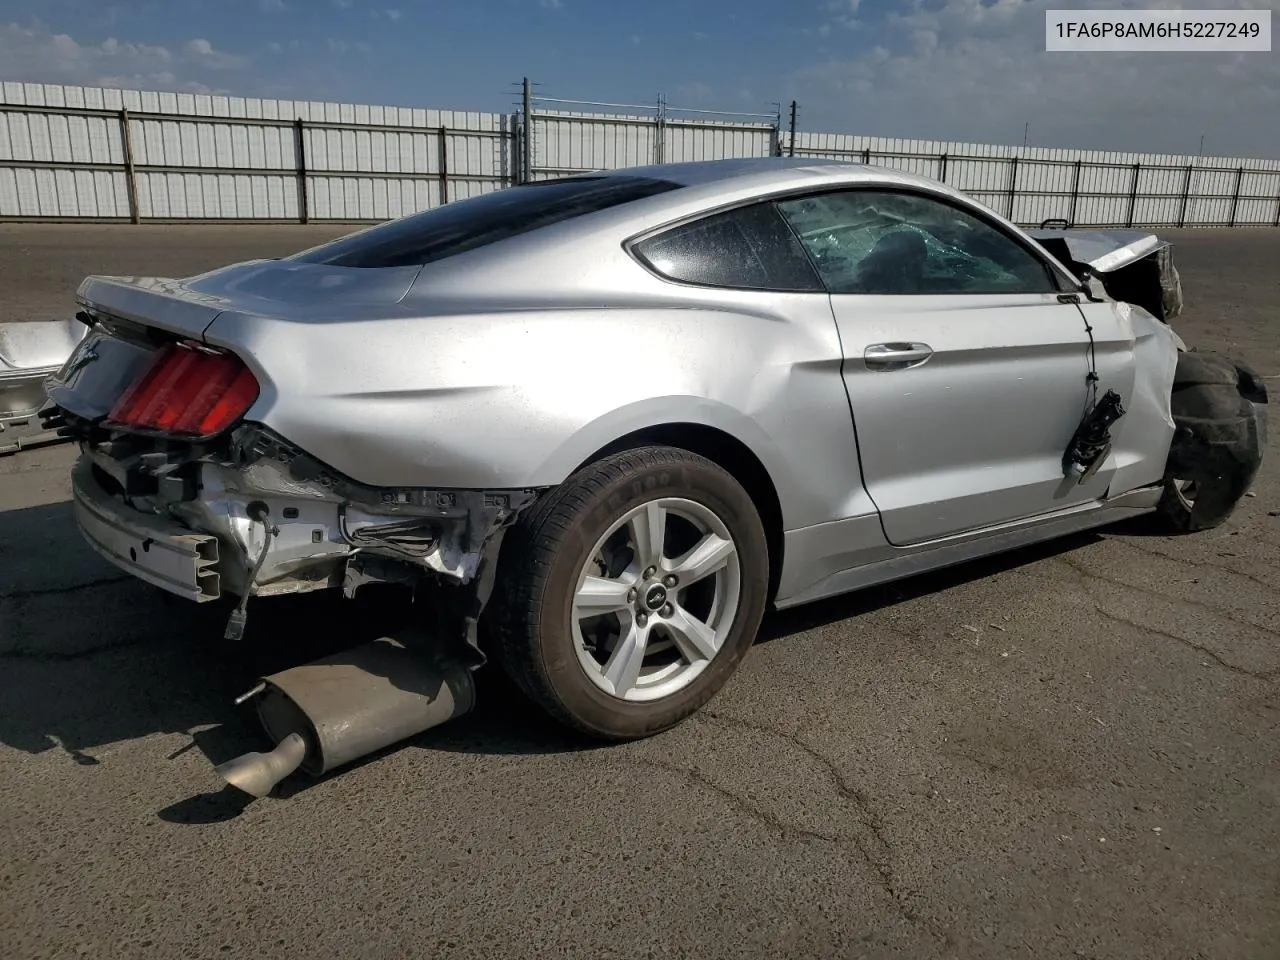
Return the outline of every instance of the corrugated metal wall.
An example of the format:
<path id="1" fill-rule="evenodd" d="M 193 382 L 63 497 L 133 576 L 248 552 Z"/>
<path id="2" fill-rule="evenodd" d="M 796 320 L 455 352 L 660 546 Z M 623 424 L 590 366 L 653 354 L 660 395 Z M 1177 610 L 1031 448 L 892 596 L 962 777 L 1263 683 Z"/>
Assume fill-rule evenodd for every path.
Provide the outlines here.
<path id="1" fill-rule="evenodd" d="M 381 220 L 440 203 L 442 183 L 452 200 L 504 186 L 511 177 L 510 119 L 504 115 L 345 104 L 206 96 L 15 83 L 0 84 L 0 218 L 131 218 L 128 164 L 132 161 L 137 219 L 220 220 Z"/>
<path id="2" fill-rule="evenodd" d="M 795 156 L 855 159 L 941 179 L 1021 224 L 1037 224 L 1049 218 L 1062 218 L 1081 226 L 1280 225 L 1280 161 L 1255 159 L 1133 153 L 898 139 L 801 132 L 796 135 Z"/>
<path id="3" fill-rule="evenodd" d="M 131 91 L 7 82 L 0 85 L 0 219 L 382 220 L 453 200 L 514 183 L 522 161 L 517 116 L 360 105 Z M 1022 224 L 1062 217 L 1079 225 L 1280 225 L 1280 161 L 1160 155 L 897 139 L 801 132 L 793 144 L 796 156 L 855 159 L 940 178 Z M 659 162 L 761 156 L 793 148 L 773 123 L 616 113 L 581 113 L 536 109 L 532 115 L 529 166 L 533 179 Z"/>

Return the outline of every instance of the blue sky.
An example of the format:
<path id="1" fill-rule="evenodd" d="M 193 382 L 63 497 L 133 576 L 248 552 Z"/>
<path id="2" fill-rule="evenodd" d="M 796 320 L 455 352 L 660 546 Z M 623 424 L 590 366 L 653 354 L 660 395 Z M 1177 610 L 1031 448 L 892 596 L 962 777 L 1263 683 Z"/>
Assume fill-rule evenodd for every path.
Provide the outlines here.
<path id="1" fill-rule="evenodd" d="M 674 105 L 768 113 L 775 101 L 799 100 L 804 129 L 988 142 L 1021 142 L 1026 121 L 1031 144 L 1194 153 L 1203 133 L 1206 153 L 1280 157 L 1280 54 L 1049 54 L 1044 51 L 1044 8 L 1068 6 L 1061 0 L 713 0 L 364 0 L 0 0 L 0 78 L 478 110 L 510 110 L 520 76 L 531 76 L 547 96 L 650 102 L 661 93 Z M 1278 0 L 1198 0 L 1183 6 L 1278 7 Z M 1135 0 L 1121 4 L 1074 3 L 1070 6 L 1179 6 Z"/>

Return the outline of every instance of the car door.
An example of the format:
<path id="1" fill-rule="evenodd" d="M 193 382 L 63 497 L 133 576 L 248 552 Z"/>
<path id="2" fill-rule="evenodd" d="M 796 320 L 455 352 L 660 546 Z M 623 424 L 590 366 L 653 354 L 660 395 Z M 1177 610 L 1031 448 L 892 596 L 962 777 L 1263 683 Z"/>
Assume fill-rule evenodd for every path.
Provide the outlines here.
<path id="1" fill-rule="evenodd" d="M 851 406 L 864 483 L 881 516 L 885 537 L 893 545 L 915 545 L 1085 503 L 1103 496 L 1116 467 L 1112 456 L 1084 484 L 1064 475 L 1063 454 L 1092 399 L 1112 387 L 1126 397 L 1133 380 L 1133 338 L 1099 311 L 1092 339 L 1071 284 L 1037 249 L 996 221 L 948 196 L 915 190 L 857 188 L 783 200 L 777 204 L 812 257 L 829 291 L 844 358 L 843 377 Z"/>

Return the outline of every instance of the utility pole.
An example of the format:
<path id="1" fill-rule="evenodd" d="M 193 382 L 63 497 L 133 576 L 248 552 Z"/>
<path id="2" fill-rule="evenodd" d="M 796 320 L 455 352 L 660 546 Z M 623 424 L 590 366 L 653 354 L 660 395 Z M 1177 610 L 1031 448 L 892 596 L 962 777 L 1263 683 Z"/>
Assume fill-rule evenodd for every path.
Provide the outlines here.
<path id="1" fill-rule="evenodd" d="M 795 146 L 797 126 L 797 101 L 793 100 L 790 105 L 789 132 L 788 157 L 795 157 Z"/>

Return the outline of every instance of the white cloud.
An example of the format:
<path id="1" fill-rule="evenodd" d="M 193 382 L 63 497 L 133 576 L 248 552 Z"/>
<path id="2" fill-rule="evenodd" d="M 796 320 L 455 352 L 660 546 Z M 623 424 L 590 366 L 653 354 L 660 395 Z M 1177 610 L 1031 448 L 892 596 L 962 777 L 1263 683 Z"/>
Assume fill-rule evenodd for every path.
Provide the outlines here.
<path id="1" fill-rule="evenodd" d="M 861 24 L 858 15 L 862 0 L 829 0 L 825 5 L 825 9 L 832 14 L 835 25 L 849 29 L 857 29 Z M 824 25 L 829 32 L 830 25 Z"/>
<path id="2" fill-rule="evenodd" d="M 336 9 L 343 10 L 349 9 L 352 5 L 352 0 L 332 0 L 332 4 Z"/>
<path id="3" fill-rule="evenodd" d="M 203 67 L 216 70 L 224 70 L 237 69 L 245 65 L 245 59 L 240 56 L 216 50 L 206 38 L 194 38 L 185 44 L 184 51 L 193 61 L 197 62 Z"/>
<path id="4" fill-rule="evenodd" d="M 288 8 L 284 0 L 259 0 L 259 6 L 263 13 L 271 14 L 284 12 Z"/>
<path id="5" fill-rule="evenodd" d="M 402 15 L 400 10 L 392 8 L 385 11 L 388 18 L 394 22 L 400 20 Z"/>
<path id="6" fill-rule="evenodd" d="M 244 59 L 217 51 L 207 40 L 199 39 L 188 42 L 181 50 L 171 51 L 168 47 L 126 41 L 113 37 L 94 43 L 83 43 L 66 34 L 55 34 L 39 23 L 27 26 L 0 23 L 0 60 L 6 76 L 27 81 L 189 92 L 223 92 L 223 88 L 213 81 L 214 75 L 244 65 Z"/>
<path id="7" fill-rule="evenodd" d="M 327 40 L 327 48 L 330 53 L 341 55 L 346 53 L 348 49 L 348 45 L 346 41 L 339 39 L 331 39 Z"/>
<path id="8" fill-rule="evenodd" d="M 541 6 L 547 9 L 560 9 L 563 5 L 563 0 L 538 0 Z"/>
<path id="9" fill-rule="evenodd" d="M 792 77 L 809 129 L 973 142 L 1022 143 L 1023 124 L 1029 120 L 1032 144 L 1105 148 L 1143 152 L 1194 153 L 1201 133 L 1206 134 L 1206 147 L 1221 156 L 1280 155 L 1280 123 L 1258 123 L 1258 117 L 1280 117 L 1280 60 L 1273 54 L 1159 53 L 1049 53 L 1044 50 L 1044 10 L 1063 7 L 1061 0 L 949 0 L 944 5 L 906 0 L 880 20 L 860 25 L 878 44 L 853 56 L 837 57 L 799 69 Z M 1280 8 L 1280 0 L 1190 0 L 1190 8 Z M 1169 1 L 1131 0 L 1125 7 L 1170 8 Z"/>

